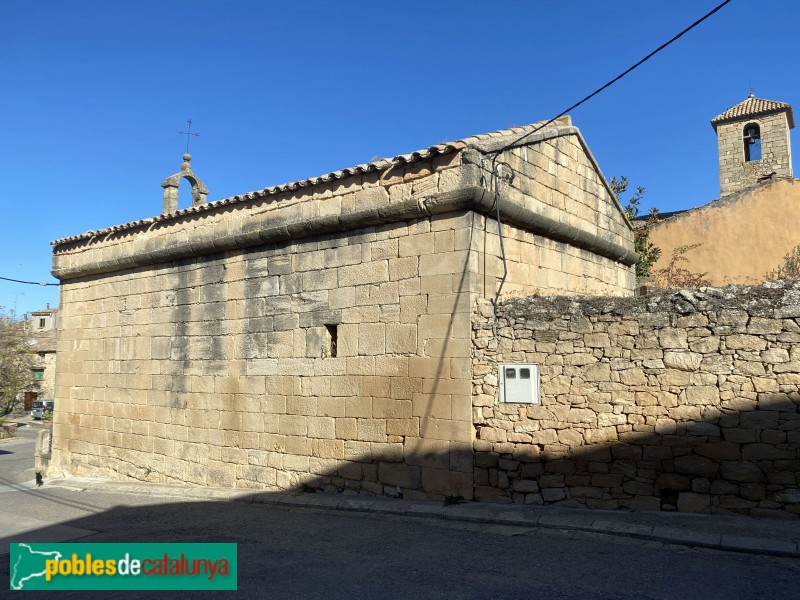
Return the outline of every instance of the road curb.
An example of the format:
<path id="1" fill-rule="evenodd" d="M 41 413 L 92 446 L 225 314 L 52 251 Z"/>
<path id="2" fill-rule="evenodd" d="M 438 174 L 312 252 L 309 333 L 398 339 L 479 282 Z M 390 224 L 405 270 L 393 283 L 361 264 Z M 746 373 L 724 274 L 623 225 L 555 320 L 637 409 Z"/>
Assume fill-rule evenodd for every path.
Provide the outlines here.
<path id="1" fill-rule="evenodd" d="M 686 546 L 770 556 L 800 558 L 800 542 L 793 539 L 762 535 L 745 535 L 726 533 L 722 524 L 715 524 L 710 520 L 714 516 L 698 515 L 694 524 L 705 527 L 694 529 L 664 525 L 661 513 L 636 513 L 639 519 L 650 518 L 652 523 L 638 523 L 621 520 L 629 513 L 472 502 L 448 506 L 432 501 L 410 500 L 352 495 L 257 490 L 166 485 L 76 478 L 49 479 L 46 486 L 77 491 L 95 491 L 108 493 L 137 494 L 202 501 L 217 500 L 324 510 L 396 515 L 453 521 L 522 527 L 555 529 L 618 536 Z M 758 521 L 745 521 L 750 517 L 741 517 L 741 522 L 757 529 Z M 718 525 L 714 531 L 709 525 Z"/>

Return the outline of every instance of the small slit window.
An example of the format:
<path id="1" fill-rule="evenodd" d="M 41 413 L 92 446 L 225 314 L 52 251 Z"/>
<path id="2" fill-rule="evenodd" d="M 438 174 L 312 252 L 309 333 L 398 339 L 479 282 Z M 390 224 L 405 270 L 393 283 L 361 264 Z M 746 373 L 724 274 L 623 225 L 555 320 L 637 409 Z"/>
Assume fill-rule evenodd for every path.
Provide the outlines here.
<path id="1" fill-rule="evenodd" d="M 338 328 L 335 324 L 333 325 L 325 325 L 326 330 L 328 335 L 326 353 L 328 357 L 337 357 L 338 335 Z"/>
<path id="2" fill-rule="evenodd" d="M 761 161 L 761 144 L 760 129 L 758 125 L 752 122 L 745 127 L 743 136 L 745 159 L 746 162 L 757 161 Z"/>

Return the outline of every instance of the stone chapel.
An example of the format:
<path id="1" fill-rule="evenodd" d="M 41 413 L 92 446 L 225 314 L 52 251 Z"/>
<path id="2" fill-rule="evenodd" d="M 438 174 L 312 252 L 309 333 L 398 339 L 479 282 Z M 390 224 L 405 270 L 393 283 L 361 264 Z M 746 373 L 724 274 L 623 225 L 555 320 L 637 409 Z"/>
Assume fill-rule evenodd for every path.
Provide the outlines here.
<path id="1" fill-rule="evenodd" d="M 471 318 L 478 300 L 529 294 L 633 295 L 634 279 L 633 231 L 579 130 L 568 119 L 488 133 L 213 202 L 185 156 L 181 172 L 165 180 L 163 212 L 159 215 L 54 241 L 53 274 L 61 281 L 61 318 L 51 472 L 216 486 L 295 488 L 304 484 L 332 490 L 350 489 L 408 497 L 473 496 L 473 378 L 471 356 Z M 193 184 L 192 207 L 178 208 L 175 191 L 184 176 Z"/>

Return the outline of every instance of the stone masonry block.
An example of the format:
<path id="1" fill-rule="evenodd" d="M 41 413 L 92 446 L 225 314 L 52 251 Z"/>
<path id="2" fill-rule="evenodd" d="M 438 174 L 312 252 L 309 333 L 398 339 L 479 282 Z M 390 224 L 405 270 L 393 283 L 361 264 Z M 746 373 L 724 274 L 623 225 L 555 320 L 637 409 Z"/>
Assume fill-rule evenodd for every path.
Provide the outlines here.
<path id="1" fill-rule="evenodd" d="M 409 375 L 409 358 L 405 356 L 377 356 L 375 359 L 375 370 L 376 374 L 386 377 L 404 377 Z"/>
<path id="2" fill-rule="evenodd" d="M 424 256 L 434 252 L 434 234 L 430 233 L 421 233 L 407 236 L 399 239 L 399 257 Z"/>
<path id="3" fill-rule="evenodd" d="M 380 442 L 386 442 L 386 419 L 371 419 L 361 418 L 357 420 L 357 439 L 361 441 Z"/>
<path id="4" fill-rule="evenodd" d="M 387 353 L 400 354 L 411 354 L 416 352 L 417 346 L 417 326 L 412 324 L 392 323 L 386 325 L 385 334 L 385 350 Z"/>
<path id="5" fill-rule="evenodd" d="M 387 418 L 400 419 L 411 418 L 412 414 L 412 402 L 409 400 L 399 400 L 391 398 L 373 398 L 373 416 L 377 418 Z"/>
<path id="6" fill-rule="evenodd" d="M 384 462 L 379 463 L 378 472 L 380 482 L 386 485 L 395 486 L 407 489 L 418 489 L 421 485 L 421 467 L 410 466 L 412 465 Z"/>
<path id="7" fill-rule="evenodd" d="M 389 275 L 390 281 L 395 281 L 405 279 L 407 279 L 418 276 L 419 261 L 417 256 L 409 256 L 409 257 L 393 259 L 389 261 Z"/>
<path id="8" fill-rule="evenodd" d="M 336 438 L 342 440 L 355 440 L 357 436 L 357 423 L 355 418 L 335 418 L 335 426 Z"/>
<path id="9" fill-rule="evenodd" d="M 279 430 L 281 434 L 288 435 L 299 435 L 303 436 L 307 434 L 307 421 L 306 417 L 299 415 L 279 415 Z"/>
<path id="10" fill-rule="evenodd" d="M 346 266 L 338 268 L 338 278 L 339 286 L 344 286 L 361 285 L 373 283 L 389 282 L 388 260 L 381 260 L 350 266 Z"/>
<path id="11" fill-rule="evenodd" d="M 370 418 L 373 416 L 372 411 L 372 398 L 353 396 L 345 398 L 345 414 L 347 417 Z"/>
<path id="12" fill-rule="evenodd" d="M 335 430 L 335 419 L 331 417 L 308 417 L 307 430 L 308 437 L 317 438 L 332 439 L 336 437 Z"/>
<path id="13" fill-rule="evenodd" d="M 458 251 L 449 253 L 433 253 L 420 256 L 419 270 L 420 276 L 441 275 L 456 273 L 463 273 L 467 266 L 468 251 Z"/>
<path id="14" fill-rule="evenodd" d="M 371 356 L 382 354 L 386 351 L 386 324 L 382 323 L 365 323 L 358 326 L 358 344 L 359 354 Z"/>
<path id="15" fill-rule="evenodd" d="M 419 418 L 415 417 L 409 418 L 387 418 L 386 433 L 390 435 L 415 437 L 419 436 Z"/>

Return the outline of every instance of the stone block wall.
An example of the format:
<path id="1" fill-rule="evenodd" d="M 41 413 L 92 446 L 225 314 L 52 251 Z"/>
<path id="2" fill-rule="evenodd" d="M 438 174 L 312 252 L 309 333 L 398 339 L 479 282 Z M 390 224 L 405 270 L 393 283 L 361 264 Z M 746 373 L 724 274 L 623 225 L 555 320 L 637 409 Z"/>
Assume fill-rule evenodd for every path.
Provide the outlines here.
<path id="1" fill-rule="evenodd" d="M 545 295 L 563 294 L 624 296 L 631 294 L 635 284 L 635 272 L 633 267 L 621 265 L 608 258 L 578 247 L 533 233 L 506 222 L 503 226 L 503 242 L 505 253 L 505 262 L 508 272 L 502 291 L 503 296 L 517 296 L 535 293 Z M 480 253 L 479 260 L 482 276 L 477 278 L 474 290 L 480 298 L 493 298 L 502 279 L 504 266 L 498 233 L 497 220 L 476 214 L 475 251 Z"/>
<path id="2" fill-rule="evenodd" d="M 581 230 L 624 245 L 633 241 L 633 232 L 622 216 L 616 199 L 609 189 L 592 156 L 578 136 L 563 136 L 545 140 L 531 147 L 523 146 L 511 149 L 500 158 L 513 170 L 514 175 L 507 187 L 508 196 L 542 216 L 557 221 L 564 221 Z"/>
<path id="3" fill-rule="evenodd" d="M 592 156 L 579 136 L 569 135 L 545 140 L 535 145 L 513 148 L 500 156 L 505 168 L 513 172 L 512 178 L 501 167 L 501 204 L 509 202 L 553 223 L 565 223 L 579 232 L 624 248 L 633 246 L 633 231 L 623 217 L 617 201 L 608 188 Z M 525 294 L 630 295 L 635 286 L 635 270 L 599 252 L 517 226 L 512 222 L 503 222 L 503 242 L 508 273 L 502 292 L 509 296 Z M 477 291 L 481 297 L 493 297 L 503 274 L 504 265 L 496 220 L 491 213 L 478 223 L 482 237 L 475 240 L 474 248 L 483 253 L 482 261 L 483 283 Z M 488 179 L 488 170 L 483 174 Z"/>
<path id="4" fill-rule="evenodd" d="M 471 211 L 241 251 L 71 282 L 63 287 L 63 325 L 53 468 L 79 475 L 121 476 L 157 482 L 188 482 L 202 485 L 295 488 L 303 483 L 329 489 L 362 489 L 371 493 L 472 497 L 471 350 L 471 309 L 482 290 L 484 265 L 496 258 L 484 252 L 484 238 L 494 222 Z M 543 239 L 509 225 L 506 230 L 509 253 L 536 253 L 532 264 L 565 278 L 561 254 Z M 515 289 L 529 293 L 547 288 L 538 267 L 512 279 Z M 597 292 L 622 289 L 613 274 L 605 285 L 602 267 L 582 272 Z M 332 328 L 336 336 L 334 357 Z"/>
<path id="5" fill-rule="evenodd" d="M 470 320 L 468 246 L 471 214 L 442 216 L 190 260 L 70 283 L 63 288 L 63 334 L 60 341 L 59 409 L 56 414 L 54 465 L 75 474 L 117 475 L 158 482 L 181 481 L 204 485 L 293 488 L 303 483 L 381 492 L 459 493 L 466 496 L 471 492 L 471 466 L 449 458 L 469 453 L 472 436 L 470 420 Z"/>
<path id="6" fill-rule="evenodd" d="M 491 306 L 482 303 L 473 323 L 473 407 L 476 499 L 482 500 L 551 503 L 607 509 L 622 508 L 703 512 L 738 512 L 756 515 L 799 516 L 800 508 L 800 284 L 778 284 L 772 287 L 737 287 L 679 291 L 633 299 L 521 298 L 502 302 L 497 323 L 491 320 Z M 541 405 L 503 404 L 498 403 L 498 362 L 528 362 L 541 364 Z"/>
<path id="7" fill-rule="evenodd" d="M 778 176 L 792 177 L 790 142 L 790 131 L 786 112 L 774 114 L 763 115 L 747 120 L 724 123 L 717 126 L 719 161 L 720 196 L 725 196 L 756 184 L 759 177 L 774 173 Z M 743 135 L 745 128 L 749 123 L 755 123 L 760 127 L 762 159 L 756 161 L 745 162 Z"/>

